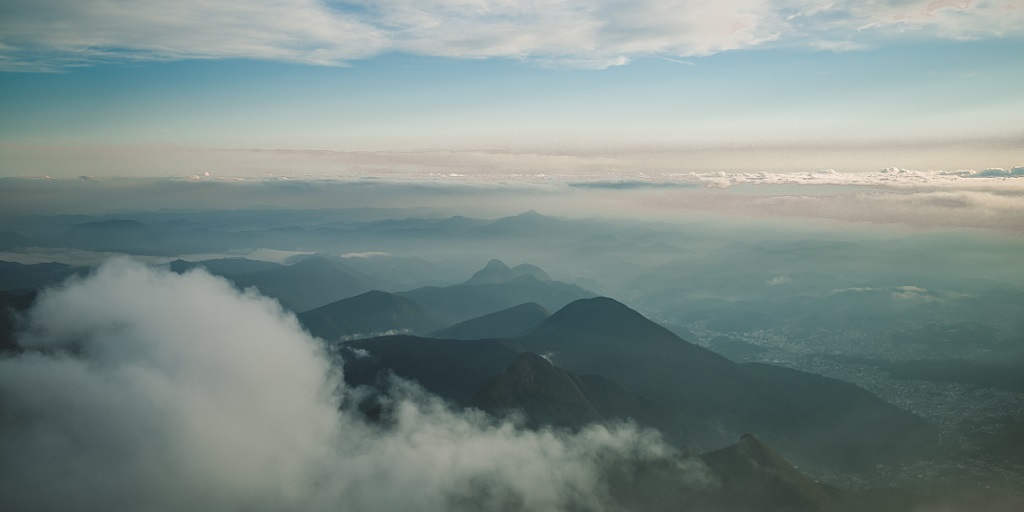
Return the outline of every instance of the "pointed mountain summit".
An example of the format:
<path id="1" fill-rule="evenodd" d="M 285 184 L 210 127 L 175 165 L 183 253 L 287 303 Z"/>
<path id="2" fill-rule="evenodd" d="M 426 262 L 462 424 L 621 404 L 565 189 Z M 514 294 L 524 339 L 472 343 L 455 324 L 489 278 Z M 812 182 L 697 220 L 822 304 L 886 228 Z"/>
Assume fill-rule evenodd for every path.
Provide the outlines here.
<path id="1" fill-rule="evenodd" d="M 694 407 L 696 411 L 703 413 L 716 407 L 720 399 L 731 398 L 733 389 L 738 395 L 747 380 L 731 361 L 708 350 L 680 339 L 670 331 L 616 300 L 604 296 L 572 302 L 543 321 L 518 341 L 524 350 L 540 353 L 553 352 L 555 364 L 571 372 L 600 375 L 619 383 L 636 393 L 661 401 Z M 694 393 L 698 389 L 713 389 L 712 393 Z M 730 374 L 738 374 L 739 382 Z"/>
<path id="2" fill-rule="evenodd" d="M 345 337 L 360 336 L 367 337 L 384 332 L 409 332 L 416 333 L 429 332 L 441 325 L 422 306 L 410 299 L 378 290 L 372 290 L 363 294 L 345 299 L 299 314 L 299 322 L 314 335 L 328 341 L 334 341 Z"/>
<path id="3" fill-rule="evenodd" d="M 523 334 L 550 316 L 548 310 L 533 301 L 464 321 L 433 333 L 433 337 L 451 339 L 475 339 L 514 338 Z"/>
<path id="4" fill-rule="evenodd" d="M 199 264 L 178 258 L 171 262 L 167 263 L 167 267 L 170 271 L 178 274 L 182 274 L 190 270 L 199 266 Z"/>
<path id="5" fill-rule="evenodd" d="M 779 454 L 752 434 L 743 434 L 739 443 L 701 456 L 708 466 L 722 482 L 723 487 L 719 497 L 730 509 L 743 510 L 777 510 L 819 512 L 833 511 L 840 508 L 839 502 L 819 484 L 810 479 Z"/>
<path id="6" fill-rule="evenodd" d="M 469 285 L 473 285 L 507 283 L 523 276 L 531 276 L 535 278 L 539 281 L 554 281 L 542 269 L 534 265 L 528 264 L 522 264 L 512 268 L 508 267 L 505 263 L 497 259 L 491 259 L 484 268 L 477 272 L 468 280 L 462 284 Z"/>
<path id="7" fill-rule="evenodd" d="M 477 272 L 468 280 L 463 284 L 472 285 L 502 283 L 513 280 L 516 276 L 510 267 L 500 260 L 496 259 L 491 259 L 484 268 Z"/>
<path id="8" fill-rule="evenodd" d="M 691 416 L 722 425 L 729 432 L 756 430 L 803 464 L 809 461 L 828 467 L 859 467 L 874 461 L 918 455 L 934 444 L 934 429 L 921 418 L 893 406 L 862 389 L 840 381 L 782 367 L 753 364 L 737 364 L 702 347 L 687 342 L 619 302 L 605 297 L 575 301 L 545 320 L 523 337 L 511 342 L 522 351 L 553 354 L 551 361 L 562 369 L 581 375 L 599 375 L 618 383 L 631 392 L 672 407 Z M 688 444 L 701 445 L 696 439 Z"/>
<path id="9" fill-rule="evenodd" d="M 559 335 L 570 334 L 577 338 L 586 336 L 602 339 L 619 338 L 623 336 L 637 337 L 642 336 L 644 340 L 655 340 L 675 343 L 682 341 L 670 331 L 648 319 L 638 312 L 615 300 L 607 297 L 596 297 L 574 301 L 562 308 L 534 328 L 530 334 L 540 336 L 550 333 Z"/>

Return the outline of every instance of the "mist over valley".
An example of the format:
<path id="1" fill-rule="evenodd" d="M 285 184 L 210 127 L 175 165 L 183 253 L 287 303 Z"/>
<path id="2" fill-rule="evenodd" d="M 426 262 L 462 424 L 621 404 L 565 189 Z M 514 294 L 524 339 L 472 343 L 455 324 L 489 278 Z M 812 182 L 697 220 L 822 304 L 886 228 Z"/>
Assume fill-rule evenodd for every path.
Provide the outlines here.
<path id="1" fill-rule="evenodd" d="M 198 511 L 511 512 L 1020 512 L 1024 504 L 1024 6 L 1021 0 L 605 0 L 542 2 L 514 0 L 183 0 L 179 1 L 5 0 L 0 4 L 0 510 L 19 512 Z"/>
<path id="2" fill-rule="evenodd" d="M 154 510 L 193 504 L 221 507 L 321 509 L 341 502 L 362 509 L 403 509 L 413 503 L 435 509 L 738 510 L 888 510 L 979 503 L 998 511 L 1020 504 L 1024 345 L 1017 239 L 982 232 L 901 230 L 725 220 L 677 221 L 547 215 L 534 210 L 497 219 L 421 210 L 359 208 L 306 210 L 169 210 L 80 216 L 38 215 L 9 218 L 2 224 L 11 261 L 2 263 L 4 486 L 16 507 L 105 509 L 140 499 Z M 515 477 L 521 464 L 537 466 L 544 483 Z M 375 491 L 391 498 L 371 499 L 360 482 L 373 475 Z M 229 483 L 193 479 L 207 470 Z M 68 475 L 59 484 L 46 477 L 55 470 Z M 41 254 L 65 262 L 30 263 Z"/>

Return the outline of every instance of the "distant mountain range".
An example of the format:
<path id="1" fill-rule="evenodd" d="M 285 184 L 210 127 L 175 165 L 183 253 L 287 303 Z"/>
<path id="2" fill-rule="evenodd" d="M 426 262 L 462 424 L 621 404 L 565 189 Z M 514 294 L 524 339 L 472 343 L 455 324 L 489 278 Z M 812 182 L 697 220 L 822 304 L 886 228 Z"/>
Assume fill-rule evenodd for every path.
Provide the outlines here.
<path id="1" fill-rule="evenodd" d="M 530 302 L 535 303 L 541 308 L 557 309 L 577 299 L 595 295 L 577 286 L 553 280 L 545 271 L 535 265 L 525 264 L 510 268 L 499 260 L 493 259 L 464 283 L 445 287 L 426 287 L 395 293 L 406 300 L 417 304 L 406 309 L 406 313 L 420 315 L 421 319 L 398 320 L 403 313 L 394 311 L 390 320 L 375 326 L 369 321 L 362 326 L 371 330 L 350 331 L 340 325 L 353 323 L 352 318 L 341 318 L 348 314 L 345 306 L 325 309 L 303 317 L 309 320 L 318 315 L 317 330 L 331 321 L 340 329 L 322 331 L 327 337 L 348 336 L 361 333 L 411 329 L 420 334 L 425 328 L 435 329 Z M 310 255 L 291 265 L 284 265 L 241 258 L 229 258 L 191 262 L 179 259 L 169 264 L 171 271 L 182 272 L 201 266 L 211 273 L 225 277 L 241 288 L 254 287 L 267 296 L 277 299 L 285 307 L 299 314 L 374 290 L 393 292 L 398 285 L 364 274 L 335 256 Z M 400 303 L 392 298 L 392 304 Z M 397 326 L 404 322 L 410 325 Z"/>
<path id="2" fill-rule="evenodd" d="M 306 311 L 373 290 L 390 288 L 390 284 L 366 275 L 346 265 L 337 259 L 319 256 L 312 256 L 292 265 L 284 266 L 276 265 L 249 272 L 234 272 L 222 275 L 240 287 L 254 287 L 263 294 L 276 299 L 285 307 L 295 312 Z"/>
<path id="3" fill-rule="evenodd" d="M 620 302 L 556 280 L 535 264 L 510 266 L 494 258 L 461 284 L 397 291 L 401 286 L 355 269 L 342 258 L 314 254 L 289 265 L 239 258 L 171 262 L 167 267 L 178 273 L 200 267 L 243 288 L 252 286 L 294 312 L 303 326 L 343 357 L 345 381 L 387 394 L 390 374 L 412 380 L 459 407 L 478 409 L 497 417 L 518 416 L 527 427 L 578 430 L 595 423 L 608 424 L 629 421 L 661 431 L 666 439 L 690 453 L 703 452 L 700 459 L 717 483 L 703 492 L 666 490 L 681 473 L 666 460 L 639 462 L 631 470 L 645 479 L 612 489 L 625 503 L 641 503 L 636 510 L 672 510 L 683 504 L 695 510 L 777 510 L 822 511 L 843 509 L 840 497 L 793 466 L 832 471 L 854 471 L 928 457 L 938 444 L 937 430 L 925 421 L 849 383 L 783 367 L 752 363 L 740 364 L 685 340 Z M 0 261 L 0 351 L 18 350 L 13 337 L 17 313 L 31 305 L 33 291 L 88 270 L 55 263 L 28 265 Z M 412 229 L 526 234 L 532 228 L 553 237 L 572 224 L 530 212 L 491 223 L 460 219 L 410 223 L 381 221 L 371 226 L 379 232 Z M 66 237 L 94 238 L 97 248 L 107 234 L 126 232 L 138 237 L 150 236 L 150 227 L 109 220 L 99 225 L 81 224 L 65 233 Z M 891 368 L 925 373 L 937 364 L 933 362 Z M 616 242 L 591 236 L 589 244 Z M 652 502 L 646 492 L 662 496 Z"/>
<path id="4" fill-rule="evenodd" d="M 551 315 L 547 309 L 535 302 L 528 302 L 458 323 L 432 333 L 433 337 L 451 339 L 468 339 L 513 338 L 525 334 L 526 330 L 538 324 Z"/>
<path id="5" fill-rule="evenodd" d="M 378 289 L 299 313 L 298 319 L 311 333 L 328 341 L 356 337 L 369 337 L 386 333 L 431 334 L 436 337 L 456 339 L 502 338 L 515 336 L 549 316 L 548 310 L 535 301 L 543 301 L 560 307 L 575 298 L 591 294 L 575 286 L 553 280 L 538 266 L 523 264 L 512 269 L 495 258 L 462 285 L 425 288 L 393 294 Z M 255 276 L 260 279 L 269 272 L 260 272 L 226 276 L 237 283 L 253 282 Z M 321 258 L 310 258 L 289 267 L 274 268 L 270 272 L 279 274 L 290 268 Z M 473 319 L 452 325 L 453 319 L 459 319 L 473 313 L 483 314 Z M 277 292 L 271 295 L 281 300 L 282 292 L 272 287 Z M 293 279 L 298 279 L 299 273 L 292 272 Z M 337 272 L 334 265 L 327 270 Z M 300 282 L 290 281 L 299 287 Z"/>
<path id="6" fill-rule="evenodd" d="M 491 260 L 486 267 L 475 274 L 466 283 L 444 287 L 426 287 L 398 293 L 403 296 L 415 300 L 445 323 L 453 324 L 529 302 L 534 302 L 549 310 L 556 310 L 577 299 L 591 297 L 595 295 L 578 286 L 553 280 L 541 269 L 532 265 L 520 265 L 513 269 L 498 260 Z"/>
<path id="7" fill-rule="evenodd" d="M 170 268 L 181 272 L 198 265 L 243 287 L 254 287 L 293 311 L 310 332 L 329 341 L 387 333 L 414 333 L 432 338 L 401 336 L 347 342 L 346 348 L 364 350 L 371 357 L 349 358 L 345 377 L 358 384 L 377 384 L 383 371 L 420 381 L 426 388 L 457 403 L 476 406 L 496 414 L 520 409 L 532 424 L 574 428 L 592 422 L 629 418 L 663 431 L 672 440 L 701 448 L 720 447 L 743 432 L 754 432 L 804 465 L 851 468 L 915 456 L 934 444 L 938 434 L 926 422 L 850 384 L 794 370 L 763 364 L 738 364 L 683 339 L 613 299 L 599 297 L 575 285 L 554 281 L 542 268 L 527 264 L 511 267 L 494 258 L 462 284 L 392 293 L 392 285 L 355 270 L 336 257 L 312 256 L 288 266 L 239 258 L 170 263 Z M 30 265 L 3 263 L 0 273 L 7 283 L 31 290 L 81 270 L 58 264 Z M 139 226 L 113 222 L 83 230 L 139 230 Z M 551 222 L 531 214 L 501 224 Z"/>
<path id="8" fill-rule="evenodd" d="M 428 313 L 421 305 L 410 299 L 378 290 L 374 290 L 298 314 L 298 319 L 312 334 L 328 341 L 357 337 L 370 337 L 375 335 L 401 333 L 426 333 L 437 329 L 441 324 Z"/>
<path id="9" fill-rule="evenodd" d="M 171 255 L 225 252 L 240 249 L 279 248 L 284 250 L 337 251 L 339 239 L 355 244 L 387 245 L 397 240 L 457 243 L 472 239 L 483 239 L 493 243 L 500 240 L 578 240 L 607 233 L 607 224 L 592 220 L 566 220 L 543 215 L 532 210 L 518 215 L 496 219 L 478 219 L 456 216 L 441 218 L 374 218 L 378 215 L 409 215 L 423 212 L 410 210 L 380 210 L 376 215 L 352 210 L 283 211 L 275 210 L 140 212 L 94 216 L 78 215 L 29 216 L 0 222 L 0 248 L 39 247 L 69 247 L 94 251 L 109 251 L 148 255 Z"/>

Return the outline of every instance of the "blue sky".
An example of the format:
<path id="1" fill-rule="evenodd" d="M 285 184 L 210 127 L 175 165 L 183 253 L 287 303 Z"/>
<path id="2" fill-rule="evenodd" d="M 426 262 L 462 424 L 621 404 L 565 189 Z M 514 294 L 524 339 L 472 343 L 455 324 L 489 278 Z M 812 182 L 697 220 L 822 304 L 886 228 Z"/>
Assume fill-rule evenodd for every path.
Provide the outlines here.
<path id="1" fill-rule="evenodd" d="M 479 150 L 538 153 L 675 152 L 692 163 L 682 171 L 723 168 L 753 171 L 783 169 L 791 156 L 794 168 L 874 171 L 887 166 L 945 169 L 1008 167 L 1024 164 L 1024 1 L 925 1 L 815 2 L 811 1 L 535 2 L 451 0 L 355 2 L 175 2 L 11 1 L 0 12 L 0 175 L 79 175 L 81 159 L 94 159 L 88 171 L 113 174 L 148 174 L 144 166 L 117 164 L 131 154 L 165 158 L 173 147 L 185 175 L 211 160 L 189 161 L 184 152 L 241 148 L 397 152 L 416 150 Z"/>

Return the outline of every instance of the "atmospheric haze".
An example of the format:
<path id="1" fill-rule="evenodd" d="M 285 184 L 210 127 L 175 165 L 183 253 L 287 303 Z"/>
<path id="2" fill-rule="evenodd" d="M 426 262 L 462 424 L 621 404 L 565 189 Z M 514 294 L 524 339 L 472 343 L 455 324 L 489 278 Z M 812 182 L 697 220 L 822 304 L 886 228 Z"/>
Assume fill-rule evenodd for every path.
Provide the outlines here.
<path id="1" fill-rule="evenodd" d="M 888 170 L 874 174 L 710 175 L 659 181 L 632 179 L 388 179 L 8 180 L 0 229 L 0 491 L 16 509 L 224 508 L 396 510 L 670 510 L 682 503 L 700 510 L 789 507 L 799 510 L 903 510 L 907 506 L 1012 510 L 1024 500 L 1019 493 L 1024 384 L 1018 370 L 1024 362 L 1019 187 L 1014 170 L 951 176 Z"/>
<path id="2" fill-rule="evenodd" d="M 611 428 L 595 425 L 576 434 L 547 430 L 533 431 L 488 419 L 480 413 L 457 413 L 408 382 L 396 383 L 393 416 L 387 425 L 371 424 L 340 405 L 353 398 L 322 349 L 273 299 L 236 291 L 228 282 L 199 270 L 180 275 L 151 269 L 123 258 L 106 263 L 92 275 L 44 292 L 28 315 L 27 329 L 18 342 L 30 351 L 0 359 L 0 493 L 11 510 L 226 509 L 265 510 L 490 510 L 615 510 L 602 481 L 608 465 L 627 460 L 665 459 L 673 452 L 655 432 L 627 425 Z M 698 461 L 686 460 L 684 485 L 705 486 L 715 483 Z"/>
<path id="3" fill-rule="evenodd" d="M 15 510 L 675 511 L 911 512 L 1024 510 L 1024 90 L 1024 4 L 1019 0 L 610 0 L 539 2 L 508 0 L 179 0 L 2 0 L 0 9 L 0 508 Z"/>

